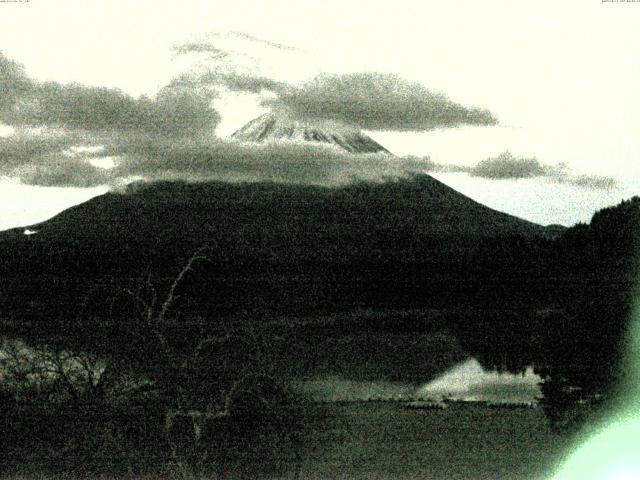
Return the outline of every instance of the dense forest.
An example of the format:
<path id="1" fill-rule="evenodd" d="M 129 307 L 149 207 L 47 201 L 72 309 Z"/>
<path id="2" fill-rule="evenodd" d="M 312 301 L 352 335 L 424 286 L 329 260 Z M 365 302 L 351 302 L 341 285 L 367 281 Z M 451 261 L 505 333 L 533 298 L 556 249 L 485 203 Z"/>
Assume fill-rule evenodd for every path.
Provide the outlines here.
<path id="1" fill-rule="evenodd" d="M 577 224 L 540 250 L 536 281 L 551 286 L 551 295 L 540 296 L 541 291 L 522 285 L 521 298 L 530 298 L 524 310 L 510 313 L 498 311 L 488 318 L 478 311 L 466 320 L 460 338 L 467 338 L 467 348 L 490 367 L 515 371 L 521 370 L 531 364 L 543 378 L 544 406 L 552 424 L 560 430 L 579 428 L 591 416 L 606 408 L 617 399 L 629 378 L 623 363 L 629 349 L 630 329 L 633 318 L 633 309 L 637 300 L 638 256 L 640 245 L 640 197 L 634 197 L 617 205 L 596 212 L 589 224 Z M 515 279 L 521 271 L 517 255 L 509 267 Z"/>

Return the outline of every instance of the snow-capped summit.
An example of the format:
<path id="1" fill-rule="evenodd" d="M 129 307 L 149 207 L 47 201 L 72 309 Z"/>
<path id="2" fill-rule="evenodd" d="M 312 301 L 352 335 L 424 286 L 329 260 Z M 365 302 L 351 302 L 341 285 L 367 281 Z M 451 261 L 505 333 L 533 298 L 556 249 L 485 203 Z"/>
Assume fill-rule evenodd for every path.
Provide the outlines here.
<path id="1" fill-rule="evenodd" d="M 269 112 L 251 121 L 233 134 L 232 138 L 242 141 L 253 142 L 260 142 L 277 139 L 283 139 L 327 143 L 335 145 L 351 153 L 372 153 L 381 152 L 391 154 L 388 150 L 360 131 L 352 128 L 334 125 L 325 125 L 303 122 L 289 118 L 285 115 Z"/>

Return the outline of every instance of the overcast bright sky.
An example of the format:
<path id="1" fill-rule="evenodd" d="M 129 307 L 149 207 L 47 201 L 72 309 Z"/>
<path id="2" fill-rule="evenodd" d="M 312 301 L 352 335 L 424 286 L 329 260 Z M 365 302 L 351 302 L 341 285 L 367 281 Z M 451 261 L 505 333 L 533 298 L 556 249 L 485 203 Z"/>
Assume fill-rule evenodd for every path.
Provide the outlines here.
<path id="1" fill-rule="evenodd" d="M 593 211 L 640 192 L 640 19 L 640 3 L 614 3 L 597 0 L 516 2 L 487 0 L 446 2 L 416 1 L 242 1 L 100 1 L 32 0 L 28 3 L 0 3 L 0 48 L 6 57 L 24 65 L 26 74 L 35 80 L 115 87 L 135 97 L 141 94 L 152 96 L 178 74 L 203 62 L 202 54 L 176 55 L 175 45 L 201 41 L 231 53 L 240 70 L 282 82 L 299 83 L 321 72 L 335 73 L 370 72 L 391 73 L 440 92 L 459 104 L 490 110 L 500 122 L 494 126 L 477 125 L 421 131 L 366 131 L 395 154 L 425 156 L 438 163 L 471 166 L 509 150 L 515 157 L 536 158 L 544 165 L 566 164 L 573 174 L 614 177 L 616 187 L 592 188 L 546 178 L 497 180 L 471 176 L 464 173 L 437 173 L 433 176 L 489 206 L 542 223 L 571 223 L 588 220 Z M 106 190 L 103 186 L 88 189 L 23 186 L 9 180 L 0 182 L 0 229 L 45 219 L 60 209 Z M 226 93 L 213 103 L 222 117 L 215 132 L 224 137 L 264 110 L 256 93 Z M 237 32 L 273 42 L 269 44 L 230 32 Z M 0 127 L 0 135 L 10 135 L 13 130 Z"/>

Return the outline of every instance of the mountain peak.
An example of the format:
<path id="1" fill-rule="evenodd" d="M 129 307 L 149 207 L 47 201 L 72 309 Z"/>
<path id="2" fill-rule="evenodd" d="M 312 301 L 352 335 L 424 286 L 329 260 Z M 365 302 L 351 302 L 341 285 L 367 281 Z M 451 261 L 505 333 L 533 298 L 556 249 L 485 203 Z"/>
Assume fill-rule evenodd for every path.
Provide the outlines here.
<path id="1" fill-rule="evenodd" d="M 350 153 L 376 153 L 380 152 L 391 154 L 387 149 L 359 130 L 335 124 L 310 123 L 293 119 L 283 114 L 269 112 L 254 119 L 235 132 L 231 137 L 241 141 L 252 142 L 262 142 L 270 140 L 285 139 L 303 141 L 326 143 L 334 145 Z"/>

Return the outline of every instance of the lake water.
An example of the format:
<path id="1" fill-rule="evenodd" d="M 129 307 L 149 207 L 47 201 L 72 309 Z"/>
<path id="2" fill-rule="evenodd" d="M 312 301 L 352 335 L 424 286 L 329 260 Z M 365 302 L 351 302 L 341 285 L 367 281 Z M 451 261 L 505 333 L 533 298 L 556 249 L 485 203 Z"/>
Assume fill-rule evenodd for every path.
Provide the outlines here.
<path id="1" fill-rule="evenodd" d="M 552 432 L 541 408 L 498 409 L 472 403 L 454 403 L 444 410 L 410 410 L 398 402 L 352 402 L 318 406 L 317 417 L 307 412 L 307 420 L 301 477 L 307 479 L 347 478 L 352 479 L 541 479 L 549 477 L 568 448 L 569 440 Z"/>

